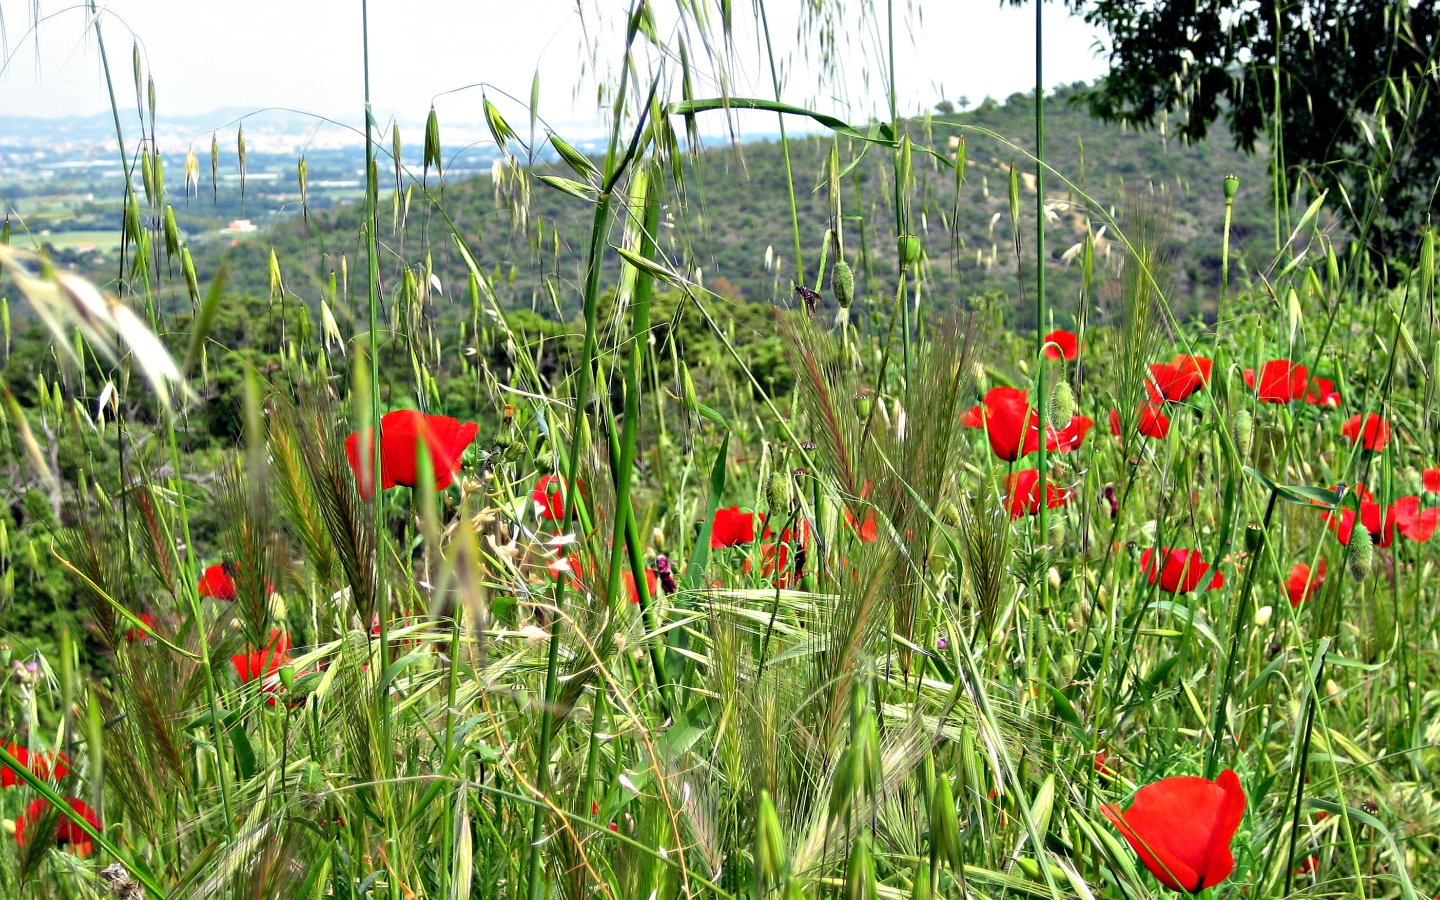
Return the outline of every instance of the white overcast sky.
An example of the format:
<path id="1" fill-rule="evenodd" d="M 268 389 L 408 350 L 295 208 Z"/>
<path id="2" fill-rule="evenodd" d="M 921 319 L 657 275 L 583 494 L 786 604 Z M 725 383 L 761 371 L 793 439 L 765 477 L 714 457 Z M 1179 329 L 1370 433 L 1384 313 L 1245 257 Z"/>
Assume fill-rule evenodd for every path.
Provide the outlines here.
<path id="1" fill-rule="evenodd" d="M 100 3 L 100 20 L 121 108 L 133 109 L 132 45 L 136 39 L 157 87 L 159 115 L 203 113 L 224 107 L 286 107 L 357 123 L 362 109 L 361 3 L 357 0 L 252 0 L 224 3 L 213 0 L 112 0 Z M 597 70 L 607 78 L 619 56 L 626 3 L 616 0 L 492 0 L 370 0 L 371 89 L 378 120 L 421 121 L 433 100 L 444 124 L 473 113 L 477 90 L 450 92 L 481 82 L 527 101 L 535 71 L 540 70 L 540 112 L 551 122 L 595 122 Z M 1033 7 L 1002 7 L 998 0 L 896 0 L 897 79 L 902 113 L 921 111 L 943 97 L 1001 98 L 1034 85 Z M 98 113 L 108 109 L 97 48 L 84 5 L 71 0 L 38 0 L 38 27 L 32 1 L 0 4 L 4 27 L 4 67 L 0 74 L 0 130 L 6 115 L 49 116 Z M 876 68 L 883 35 L 875 20 L 886 8 L 885 0 L 843 0 L 846 9 L 874 8 L 842 29 L 850 41 L 842 55 L 845 78 L 839 87 L 819 86 L 813 39 L 802 39 L 798 25 L 802 0 L 771 0 L 765 5 L 777 55 L 785 73 L 784 98 L 855 118 L 884 113 L 882 78 Z M 1050 87 L 1103 74 L 1095 31 L 1049 3 L 1045 11 L 1045 80 Z M 735 0 L 734 96 L 774 96 L 757 47 L 753 0 Z M 666 0 L 657 0 L 658 17 L 674 7 Z M 697 85 L 696 94 L 715 94 L 715 86 Z"/>

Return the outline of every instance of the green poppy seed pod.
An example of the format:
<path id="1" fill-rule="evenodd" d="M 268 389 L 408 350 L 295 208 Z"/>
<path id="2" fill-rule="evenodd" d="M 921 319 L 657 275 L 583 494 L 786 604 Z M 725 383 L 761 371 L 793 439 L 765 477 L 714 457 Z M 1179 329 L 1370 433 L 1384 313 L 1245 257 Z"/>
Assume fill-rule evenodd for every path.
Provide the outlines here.
<path id="1" fill-rule="evenodd" d="M 842 258 L 836 262 L 832 276 L 832 286 L 837 302 L 842 309 L 848 309 L 853 302 L 854 290 L 854 282 L 853 273 L 847 262 Z"/>
<path id="2" fill-rule="evenodd" d="M 768 791 L 762 791 L 759 803 L 757 831 L 757 864 L 761 872 L 768 878 L 777 880 L 783 876 L 785 867 L 784 839 L 777 812 Z"/>
<path id="3" fill-rule="evenodd" d="M 1263 547 L 1265 543 L 1266 533 L 1263 527 L 1257 523 L 1249 523 L 1246 528 L 1245 535 L 1245 545 L 1247 550 L 1252 554 L 1258 553 Z"/>
<path id="4" fill-rule="evenodd" d="M 874 900 L 876 893 L 874 863 L 870 850 L 868 836 L 862 834 L 854 843 L 846 868 L 845 891 L 845 900 Z"/>
<path id="5" fill-rule="evenodd" d="M 909 268 L 918 263 L 923 253 L 923 246 L 919 236 L 912 234 L 902 234 L 897 237 L 897 247 L 898 257 L 902 267 Z"/>
<path id="6" fill-rule="evenodd" d="M 1253 419 L 1249 411 L 1245 409 L 1240 409 L 1235 413 L 1232 425 L 1234 438 L 1238 452 L 1242 459 L 1249 458 L 1253 447 L 1254 435 L 1254 426 Z"/>
<path id="7" fill-rule="evenodd" d="M 872 407 L 872 398 L 867 394 L 861 393 L 856 395 L 855 402 L 857 412 L 861 419 L 865 419 L 869 417 Z"/>
<path id="8" fill-rule="evenodd" d="M 290 665 L 284 665 L 277 671 L 281 682 L 287 691 L 293 691 L 294 687 L 295 677 L 294 667 Z"/>
<path id="9" fill-rule="evenodd" d="M 1346 563 L 1350 576 L 1359 582 L 1367 578 L 1373 568 L 1374 558 L 1373 539 L 1369 531 L 1357 522 L 1353 528 L 1346 550 Z"/>
<path id="10" fill-rule="evenodd" d="M 767 485 L 767 499 L 772 511 L 788 511 L 791 506 L 791 482 L 787 475 L 782 471 L 777 470 L 772 473 Z"/>
<path id="11" fill-rule="evenodd" d="M 1226 175 L 1223 182 L 1224 196 L 1227 201 L 1233 200 L 1238 190 L 1239 182 L 1239 177 L 1232 173 Z"/>
<path id="12" fill-rule="evenodd" d="M 1054 386 L 1051 397 L 1051 421 L 1058 423 L 1068 423 L 1074 414 L 1074 393 L 1068 381 L 1060 380 Z"/>

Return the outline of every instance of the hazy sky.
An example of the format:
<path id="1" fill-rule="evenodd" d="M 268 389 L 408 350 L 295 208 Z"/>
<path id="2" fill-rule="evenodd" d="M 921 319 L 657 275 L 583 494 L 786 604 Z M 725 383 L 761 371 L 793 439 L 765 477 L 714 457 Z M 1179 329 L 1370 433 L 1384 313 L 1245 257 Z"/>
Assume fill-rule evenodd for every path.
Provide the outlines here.
<path id="1" fill-rule="evenodd" d="M 144 61 L 157 84 L 159 115 L 201 113 L 223 107 L 287 107 L 355 122 L 363 109 L 360 1 L 356 0 L 258 0 L 224 4 L 208 0 L 113 0 L 100 4 L 101 22 L 119 102 L 133 110 L 132 44 L 138 39 Z M 554 123 L 595 121 L 597 72 L 606 80 L 620 54 L 624 0 L 480 0 L 473 2 L 370 0 L 371 85 L 378 120 L 421 121 L 433 100 L 444 122 L 473 115 L 479 90 L 446 93 L 480 82 L 527 101 L 536 68 L 540 70 L 540 112 Z M 1004 97 L 1033 85 L 1033 8 L 1000 7 L 999 0 L 897 1 L 897 75 L 902 113 L 927 109 L 940 97 Z M 0 73 L 0 129 L 5 115 L 45 116 L 102 112 L 108 108 L 96 42 L 84 6 L 71 0 L 39 0 L 39 26 L 28 2 L 3 5 L 4 68 Z M 844 80 L 838 87 L 819 87 L 816 41 L 799 33 L 800 0 L 770 0 L 766 9 L 778 59 L 785 72 L 784 97 L 855 117 L 884 111 L 882 82 L 875 65 L 883 34 L 871 17 L 845 25 Z M 1046 5 L 1046 80 L 1049 85 L 1093 78 L 1103 72 L 1093 29 Z M 774 96 L 755 35 L 755 9 L 749 0 L 736 0 L 731 95 Z M 845 0 L 847 9 L 869 5 L 885 11 L 882 0 Z M 697 94 L 718 93 L 713 85 L 696 85 Z M 673 22 L 660 21 L 662 33 L 673 34 Z"/>

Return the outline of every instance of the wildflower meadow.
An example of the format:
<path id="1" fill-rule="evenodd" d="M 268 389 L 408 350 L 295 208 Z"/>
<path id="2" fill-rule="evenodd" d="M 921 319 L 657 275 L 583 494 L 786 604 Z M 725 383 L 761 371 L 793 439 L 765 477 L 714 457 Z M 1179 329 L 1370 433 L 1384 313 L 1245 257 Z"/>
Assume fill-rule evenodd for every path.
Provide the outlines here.
<path id="1" fill-rule="evenodd" d="M 597 51 L 616 61 L 598 96 L 604 136 L 583 148 L 531 101 L 494 89 L 479 47 L 469 105 L 495 162 L 459 175 L 453 121 L 430 109 L 414 133 L 372 116 L 368 69 L 350 125 L 366 154 L 353 195 L 321 209 L 304 154 L 288 174 L 289 219 L 207 243 L 188 217 L 267 188 L 248 171 L 244 124 L 189 150 L 155 140 L 168 85 L 150 74 L 139 42 L 92 2 L 82 35 L 99 58 L 114 117 L 118 246 L 103 266 L 60 254 L 10 198 L 0 257 L 5 339 L 0 415 L 7 514 L 0 517 L 0 898 L 832 898 L 1332 898 L 1427 900 L 1440 893 L 1440 324 L 1433 182 L 1416 175 L 1440 116 L 1434 4 L 1263 3 L 1262 30 L 1304 5 L 1330 10 L 1284 36 L 1366 73 L 1321 164 L 1286 123 L 1319 114 L 1293 92 L 1330 76 L 1276 65 L 1227 94 L 1213 87 L 1247 63 L 1187 45 L 1179 101 L 1138 114 L 1144 78 L 1121 55 L 1170 20 L 1122 12 L 1187 4 L 1069 4 L 1110 27 L 1115 68 L 1092 94 L 1047 91 L 1045 28 L 1036 8 L 1034 84 L 1006 106 L 918 113 L 896 87 L 906 27 L 923 28 L 923 3 L 629 1 L 579 6 Z M 1199 156 L 1182 179 L 1133 170 L 1078 104 L 1088 95 L 1122 138 L 1179 158 L 1208 147 L 1193 126 L 1205 92 L 1237 138 L 1259 116 L 1243 172 Z M 886 109 L 855 111 L 783 73 L 795 34 L 823 77 L 860 70 L 883 86 Z M 728 73 L 758 59 L 769 93 L 736 95 Z M 762 147 L 722 136 L 739 115 L 774 131 Z"/>

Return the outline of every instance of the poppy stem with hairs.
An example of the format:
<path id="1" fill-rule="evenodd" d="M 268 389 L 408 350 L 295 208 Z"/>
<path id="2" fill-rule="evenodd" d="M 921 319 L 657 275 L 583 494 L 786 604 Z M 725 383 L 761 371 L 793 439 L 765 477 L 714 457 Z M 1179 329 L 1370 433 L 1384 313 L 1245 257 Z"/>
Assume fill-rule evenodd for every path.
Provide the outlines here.
<path id="1" fill-rule="evenodd" d="M 1048 549 L 1049 541 L 1046 507 L 1047 487 L 1046 432 L 1048 407 L 1048 395 L 1046 391 L 1045 343 L 1047 307 L 1045 273 L 1046 252 L 1045 205 L 1043 38 L 1043 0 L 1034 0 L 1035 14 L 1035 117 L 1036 234 L 1036 294 L 1037 400 L 1039 423 L 1038 495 L 1041 499 L 1038 520 L 1041 541 Z M 1041 607 L 1048 606 L 1048 581 L 1041 578 Z M 1062 368 L 1064 354 L 1060 353 Z"/>
<path id="2" fill-rule="evenodd" d="M 612 124 L 605 157 L 605 178 L 595 202 L 583 286 L 584 334 L 568 454 L 563 471 L 564 483 L 576 486 L 587 413 L 594 382 L 599 311 L 600 277 L 615 187 L 633 157 L 620 155 L 620 130 L 625 106 L 629 97 L 631 53 L 640 23 L 638 2 L 632 2 L 629 13 L 621 80 L 613 106 Z M 554 593 L 556 614 L 551 622 L 537 748 L 536 792 L 540 797 L 548 799 L 551 775 L 550 752 L 554 722 L 554 704 L 558 689 L 559 652 L 567 578 L 555 579 Z M 546 892 L 541 840 L 548 807 L 543 803 L 536 806 L 529 826 L 525 886 L 528 900 L 540 900 Z M 577 502 L 566 502 L 561 533 L 568 533 L 576 521 Z"/>
<path id="3" fill-rule="evenodd" d="M 1316 708 L 1316 696 L 1323 682 L 1325 663 L 1328 655 L 1329 639 L 1322 637 L 1318 653 L 1319 659 L 1315 667 L 1316 675 L 1309 687 L 1301 749 L 1298 764 L 1292 767 L 1295 779 L 1295 791 L 1288 851 L 1284 868 L 1286 875 L 1283 896 L 1289 896 L 1294 870 L 1289 861 L 1295 859 L 1297 839 L 1300 833 L 1300 817 L 1304 799 L 1305 777 L 1310 749 Z"/>
<path id="4" fill-rule="evenodd" d="M 1240 599 L 1235 606 L 1231 624 L 1226 664 L 1222 679 L 1217 688 L 1217 696 L 1212 718 L 1211 737 L 1206 759 L 1205 777 L 1211 779 L 1216 778 L 1220 745 L 1223 738 L 1226 708 L 1232 691 L 1235 664 L 1239 649 L 1241 634 L 1255 579 L 1255 572 L 1260 566 L 1260 556 L 1267 548 L 1266 538 L 1279 497 L 1279 492 L 1272 487 L 1260 528 L 1259 544 L 1251 549 L 1251 557 L 1248 562 Z"/>

